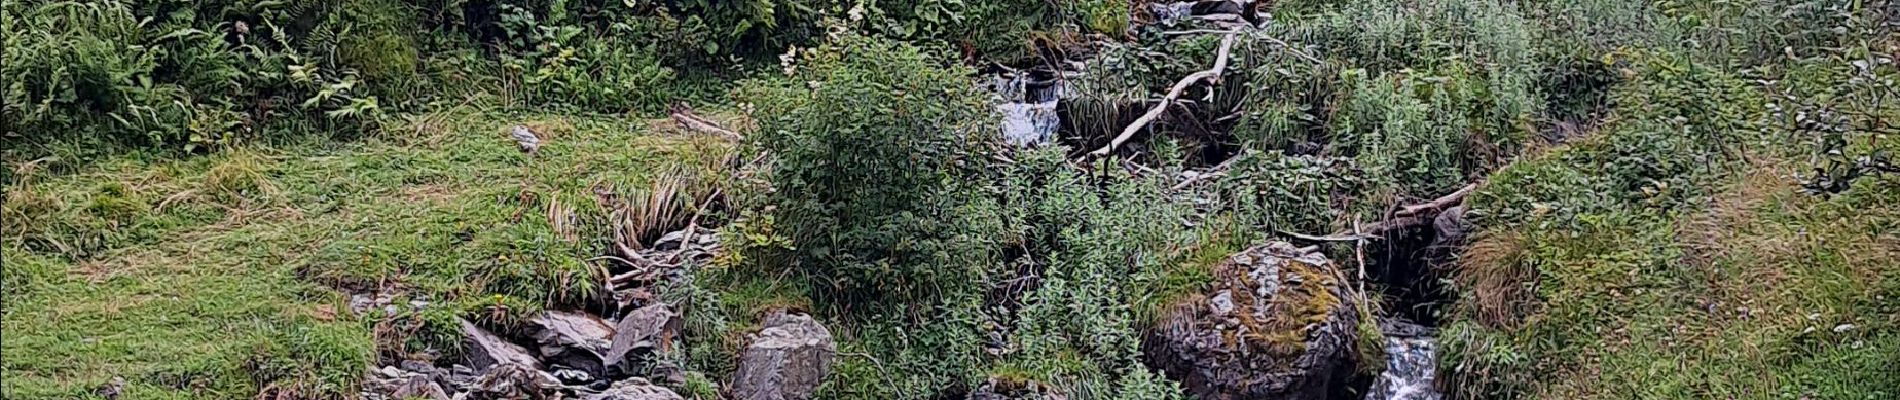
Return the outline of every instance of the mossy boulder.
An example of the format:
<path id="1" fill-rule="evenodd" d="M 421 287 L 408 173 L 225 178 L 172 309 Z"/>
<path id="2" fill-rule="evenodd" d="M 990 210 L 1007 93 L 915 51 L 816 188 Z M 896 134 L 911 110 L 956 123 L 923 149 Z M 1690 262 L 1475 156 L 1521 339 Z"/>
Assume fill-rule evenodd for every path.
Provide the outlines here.
<path id="1" fill-rule="evenodd" d="M 1312 248 L 1300 248 L 1284 242 L 1273 242 L 1236 253 L 1214 267 L 1214 280 L 1210 292 L 1190 296 L 1178 302 L 1144 338 L 1143 352 L 1148 364 L 1181 381 L 1188 392 L 1202 399 L 1325 399 L 1334 382 L 1350 378 L 1358 314 L 1337 266 Z"/>

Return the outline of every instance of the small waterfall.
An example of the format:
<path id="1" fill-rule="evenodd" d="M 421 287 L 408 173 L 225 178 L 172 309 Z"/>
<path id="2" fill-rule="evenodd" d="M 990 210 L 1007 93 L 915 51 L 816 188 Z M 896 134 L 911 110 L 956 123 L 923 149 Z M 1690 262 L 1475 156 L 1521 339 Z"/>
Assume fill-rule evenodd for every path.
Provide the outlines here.
<path id="1" fill-rule="evenodd" d="M 1444 397 L 1435 387 L 1433 381 L 1436 368 L 1436 341 L 1428 328 L 1405 322 L 1391 321 L 1382 321 L 1386 344 L 1387 366 L 1384 372 L 1376 378 L 1367 393 L 1366 400 L 1438 400 Z"/>
<path id="2" fill-rule="evenodd" d="M 1060 120 L 1057 114 L 1057 103 L 1067 89 L 1055 73 L 1033 70 L 1025 72 L 1001 75 L 994 78 L 995 91 L 1002 100 L 996 107 L 1002 116 L 1001 131 L 1006 141 L 1017 146 L 1032 146 L 1047 143 L 1052 140 L 1060 126 Z"/>

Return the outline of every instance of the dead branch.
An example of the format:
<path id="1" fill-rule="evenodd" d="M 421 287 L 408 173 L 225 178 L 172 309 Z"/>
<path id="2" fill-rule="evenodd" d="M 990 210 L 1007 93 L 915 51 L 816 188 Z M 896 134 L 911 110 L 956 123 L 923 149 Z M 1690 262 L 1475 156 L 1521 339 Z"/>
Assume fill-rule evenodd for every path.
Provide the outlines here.
<path id="1" fill-rule="evenodd" d="M 1405 217 L 1418 215 L 1422 213 L 1435 213 L 1455 205 L 1461 204 L 1463 199 L 1475 191 L 1478 187 L 1478 183 L 1473 183 L 1465 186 L 1457 191 L 1423 204 L 1408 206 L 1404 207 L 1395 213 L 1395 216 Z"/>
<path id="2" fill-rule="evenodd" d="M 1392 213 L 1392 218 L 1361 230 L 1343 231 L 1325 236 L 1310 235 L 1282 230 L 1278 232 L 1298 239 L 1319 242 L 1338 242 L 1359 241 L 1382 238 L 1386 232 L 1429 223 L 1438 212 L 1453 206 L 1460 205 L 1464 199 L 1478 188 L 1479 183 L 1471 183 L 1455 192 L 1422 204 L 1406 206 Z"/>
<path id="3" fill-rule="evenodd" d="M 1172 86 L 1168 94 L 1156 105 L 1128 126 L 1107 145 L 1090 154 L 1098 157 L 1108 155 L 1162 114 L 1180 97 L 1189 86 L 1203 80 L 1212 80 L 1217 81 L 1227 66 L 1232 47 L 1237 37 L 1237 33 L 1228 33 L 1222 39 L 1214 65 L 1210 69 L 1193 73 L 1183 78 Z"/>
<path id="4" fill-rule="evenodd" d="M 719 136 L 735 141 L 741 140 L 741 136 L 737 133 L 720 127 L 717 123 L 694 114 L 690 108 L 684 104 L 679 104 L 669 108 L 669 116 L 684 129 Z"/>

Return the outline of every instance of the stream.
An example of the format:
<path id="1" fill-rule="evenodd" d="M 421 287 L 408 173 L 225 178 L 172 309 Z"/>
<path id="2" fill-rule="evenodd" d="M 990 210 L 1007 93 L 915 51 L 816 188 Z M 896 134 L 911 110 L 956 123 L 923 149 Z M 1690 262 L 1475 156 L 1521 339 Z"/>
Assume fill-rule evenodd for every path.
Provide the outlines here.
<path id="1" fill-rule="evenodd" d="M 1002 135 L 1008 143 L 1018 146 L 1031 146 L 1045 144 L 1052 140 L 1060 126 L 1057 108 L 1058 101 L 1066 92 L 1065 87 L 1053 72 L 1037 70 L 1018 72 L 999 75 L 993 78 L 992 84 L 1001 101 L 996 107 L 1002 116 L 1001 129 Z"/>
<path id="2" fill-rule="evenodd" d="M 1382 321 L 1382 327 L 1385 332 L 1385 350 L 1387 357 L 1387 366 L 1384 372 L 1377 377 L 1367 392 L 1365 400 L 1438 400 L 1444 397 L 1436 388 L 1433 381 L 1436 368 L 1436 342 L 1429 328 L 1405 322 L 1395 321 Z"/>

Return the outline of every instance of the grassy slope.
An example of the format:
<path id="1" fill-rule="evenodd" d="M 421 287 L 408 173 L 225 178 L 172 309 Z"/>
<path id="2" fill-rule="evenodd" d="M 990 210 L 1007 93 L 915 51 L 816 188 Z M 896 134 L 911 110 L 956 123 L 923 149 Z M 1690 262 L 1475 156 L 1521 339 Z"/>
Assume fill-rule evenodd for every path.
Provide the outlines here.
<path id="1" fill-rule="evenodd" d="M 377 138 L 345 143 L 313 143 L 238 150 L 213 156 L 176 159 L 127 155 L 60 174 L 42 173 L 47 163 L 11 163 L 21 178 L 6 189 L 4 398 L 75 398 L 118 375 L 128 379 L 134 398 L 242 398 L 269 384 L 301 391 L 332 392 L 348 388 L 374 357 L 371 329 L 377 316 L 351 316 L 344 296 L 324 285 L 390 287 L 438 302 L 477 302 L 490 293 L 549 302 L 585 290 L 587 243 L 563 241 L 543 216 L 549 199 L 564 199 L 582 220 L 595 221 L 600 213 L 578 200 L 598 186 L 618 189 L 642 187 L 653 173 L 671 165 L 696 166 L 725 152 L 726 146 L 706 140 L 643 134 L 645 121 L 604 118 L 552 118 L 536 123 L 550 139 L 536 157 L 523 156 L 506 137 L 506 127 L 520 119 L 489 117 L 463 112 L 413 120 Z"/>
<path id="2" fill-rule="evenodd" d="M 1781 145 L 1758 146 L 1748 133 L 1718 133 L 1732 150 L 1754 146 L 1746 160 L 1709 161 L 1715 168 L 1662 169 L 1636 193 L 1598 185 L 1615 182 L 1606 170 L 1715 155 L 1670 145 L 1684 134 L 1652 121 L 1670 121 L 1677 111 L 1643 111 L 1666 104 L 1696 105 L 1666 100 L 1671 87 L 1639 83 L 1625 91 L 1624 101 L 1633 107 L 1593 137 L 1505 167 L 1477 197 L 1480 210 L 1524 209 L 1527 216 L 1516 222 L 1492 222 L 1466 254 L 1459 275 L 1463 299 L 1457 319 L 1447 330 L 1447 362 L 1459 390 L 1471 395 L 1514 395 L 1538 398 L 1768 398 L 1885 399 L 1900 394 L 1900 283 L 1900 177 L 1869 177 L 1841 196 L 1821 197 L 1802 192 L 1792 177 L 1800 164 L 1780 158 Z M 1725 78 L 1689 78 L 1719 85 Z"/>

